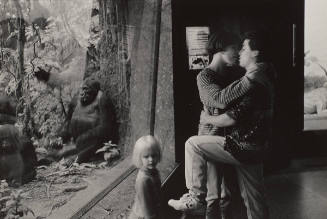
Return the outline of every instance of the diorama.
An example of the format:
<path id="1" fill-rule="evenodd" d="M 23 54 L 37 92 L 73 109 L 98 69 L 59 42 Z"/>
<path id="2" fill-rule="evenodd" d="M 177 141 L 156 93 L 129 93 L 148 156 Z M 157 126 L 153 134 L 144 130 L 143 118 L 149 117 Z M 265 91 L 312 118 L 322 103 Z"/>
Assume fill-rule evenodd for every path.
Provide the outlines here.
<path id="1" fill-rule="evenodd" d="M 151 21 L 157 19 L 153 11 L 158 6 L 151 1 L 131 1 L 83 0 L 63 1 L 41 0 L 0 0 L 0 130 L 1 152 L 0 164 L 1 184 L 0 194 L 1 218 L 27 217 L 34 218 L 66 218 L 84 214 L 127 176 L 135 170 L 131 163 L 130 155 L 137 137 L 151 133 L 157 136 L 163 146 L 163 179 L 168 175 L 174 166 L 172 94 L 171 57 L 171 47 L 163 44 L 160 55 L 165 57 L 158 68 L 156 62 L 159 54 L 153 56 L 156 39 L 154 31 L 157 26 Z M 114 206 L 101 207 L 104 213 L 114 215 L 125 214 L 132 202 L 134 187 L 125 190 L 129 204 L 123 199 Z M 153 73 L 156 64 L 158 81 L 156 89 L 152 89 Z M 170 15 L 170 2 L 165 2 L 159 10 Z M 167 16 L 162 18 L 162 28 L 169 28 L 171 20 Z M 170 33 L 162 33 L 161 39 L 171 41 Z M 159 122 L 154 124 L 154 115 Z"/>
<path id="2" fill-rule="evenodd" d="M 38 218 L 48 217 L 55 210 L 66 204 L 76 192 L 88 188 L 88 183 L 84 178 L 90 178 L 96 175 L 101 166 L 111 166 L 113 161 L 119 159 L 123 147 L 118 147 L 114 132 L 118 132 L 116 128 L 117 119 L 124 117 L 120 115 L 116 117 L 114 108 L 108 96 L 109 89 L 104 89 L 108 84 L 108 79 L 100 72 L 99 50 L 102 43 L 98 1 L 0 1 L 1 17 L 1 72 L 0 77 L 1 107 L 1 139 L 2 143 L 1 178 L 7 180 L 1 182 L 1 217 L 5 215 L 33 215 Z M 123 111 L 128 105 L 127 89 L 124 89 L 121 97 L 125 102 L 117 106 Z M 124 57 L 128 55 L 126 38 L 120 40 L 120 53 L 124 53 Z M 97 156 L 103 158 L 95 163 L 87 163 Z M 77 153 L 77 157 L 68 155 Z M 121 85 L 125 86 L 126 78 Z M 109 73 L 114 68 L 108 69 Z M 9 145 L 5 146 L 7 140 Z"/>

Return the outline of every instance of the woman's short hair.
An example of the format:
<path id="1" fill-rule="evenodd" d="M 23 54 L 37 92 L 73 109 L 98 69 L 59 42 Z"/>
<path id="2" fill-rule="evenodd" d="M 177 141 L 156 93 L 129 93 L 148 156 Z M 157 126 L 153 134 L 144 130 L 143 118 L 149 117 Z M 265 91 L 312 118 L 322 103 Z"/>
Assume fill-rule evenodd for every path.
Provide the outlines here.
<path id="1" fill-rule="evenodd" d="M 244 33 L 242 39 L 244 40 L 243 41 L 247 39 L 249 40 L 249 46 L 251 50 L 255 50 L 259 51 L 258 57 L 257 58 L 257 62 L 270 61 L 271 57 L 271 52 L 272 48 L 270 35 L 265 31 L 261 31 L 258 30 L 254 31 L 249 31 Z"/>
<path id="2" fill-rule="evenodd" d="M 207 46 L 207 51 L 210 57 L 211 57 L 216 53 L 221 51 L 225 51 L 228 46 L 237 44 L 238 46 L 240 43 L 240 38 L 235 34 L 231 32 L 223 31 L 215 31 L 209 35 Z"/>
<path id="3" fill-rule="evenodd" d="M 135 144 L 132 157 L 132 163 L 138 168 L 142 167 L 142 163 L 141 159 L 142 153 L 145 149 L 149 148 L 153 149 L 158 153 L 159 157 L 159 161 L 161 161 L 161 157 L 162 157 L 160 145 L 159 141 L 155 137 L 151 135 L 146 135 L 148 136 L 143 136 L 138 139 Z"/>

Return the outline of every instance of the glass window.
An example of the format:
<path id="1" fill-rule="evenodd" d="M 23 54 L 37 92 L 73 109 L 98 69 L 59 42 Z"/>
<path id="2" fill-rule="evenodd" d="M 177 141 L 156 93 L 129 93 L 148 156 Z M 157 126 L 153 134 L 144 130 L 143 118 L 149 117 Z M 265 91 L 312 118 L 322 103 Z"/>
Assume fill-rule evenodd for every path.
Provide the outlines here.
<path id="1" fill-rule="evenodd" d="M 158 167 L 163 181 L 175 167 L 174 137 L 174 116 L 171 17 L 170 1 L 163 3 L 161 8 L 157 7 L 156 1 L 122 0 L 117 1 L 97 0 L 0 0 L 0 95 L 7 95 L 18 107 L 9 113 L 17 120 L 15 127 L 29 139 L 37 149 L 38 159 L 48 158 L 49 153 L 55 161 L 48 167 L 43 167 L 37 170 L 37 179 L 30 184 L 22 185 L 23 193 L 28 192 L 30 198 L 22 198 L 24 204 L 31 208 L 38 217 L 60 212 L 77 210 L 66 207 L 74 194 L 62 192 L 61 185 L 75 183 L 72 190 L 90 190 L 99 183 L 104 188 L 121 176 L 132 175 L 128 179 L 134 182 L 135 178 L 131 172 L 131 156 L 135 142 L 139 138 L 153 131 L 161 144 L 163 158 Z M 89 163 L 85 166 L 72 164 L 71 160 L 62 160 L 65 150 L 76 149 L 80 152 L 84 151 L 85 158 L 96 157 L 95 151 L 105 146 L 97 155 L 103 160 L 109 161 L 106 169 L 95 168 L 100 162 L 80 161 Z M 134 187 L 123 187 L 121 195 L 128 199 L 129 203 L 121 201 L 121 209 L 125 203 L 127 207 L 133 200 Z M 157 14 L 162 16 L 160 37 L 159 54 L 154 53 L 159 38 L 156 34 L 156 30 L 160 31 L 160 26 L 155 22 Z M 95 79 L 99 84 L 91 82 L 85 89 L 83 83 L 90 78 Z M 90 183 L 95 177 L 102 178 L 103 182 Z M 4 109 L 0 98 L 0 120 Z M 72 175 L 72 169 L 83 174 Z M 90 169 L 96 173 L 88 175 Z M 152 76 L 157 69 L 157 77 Z M 94 198 L 87 195 L 82 198 Z M 116 157 L 119 148 L 120 156 Z M 92 145 L 97 147 L 90 150 Z M 158 68 L 153 67 L 158 63 Z"/>
<path id="2" fill-rule="evenodd" d="M 319 0 L 311 1 L 307 0 L 305 3 L 305 56 L 304 79 L 304 130 L 314 130 L 327 129 L 327 40 L 327 28 L 325 24 L 326 14 L 325 8 L 327 7 L 327 2 L 324 0 Z"/>

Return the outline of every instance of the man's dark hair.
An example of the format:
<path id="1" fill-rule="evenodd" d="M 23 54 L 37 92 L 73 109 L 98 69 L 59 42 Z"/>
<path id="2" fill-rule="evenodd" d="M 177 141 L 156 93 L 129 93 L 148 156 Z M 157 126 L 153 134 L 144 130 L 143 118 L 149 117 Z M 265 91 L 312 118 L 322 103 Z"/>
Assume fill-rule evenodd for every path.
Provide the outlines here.
<path id="1" fill-rule="evenodd" d="M 257 62 L 263 62 L 270 61 L 271 57 L 271 41 L 270 37 L 268 33 L 263 31 L 248 31 L 250 32 L 246 32 L 243 36 L 243 41 L 247 39 L 249 40 L 249 48 L 250 46 L 251 50 L 255 50 L 259 51 L 258 57 L 257 58 Z"/>
<path id="2" fill-rule="evenodd" d="M 216 31 L 209 35 L 209 37 L 207 45 L 207 51 L 209 55 L 209 57 L 211 57 L 216 53 L 221 51 L 225 51 L 226 48 L 231 45 L 235 45 L 235 44 L 239 45 L 240 41 L 240 38 L 235 34 L 230 32 L 224 31 Z"/>

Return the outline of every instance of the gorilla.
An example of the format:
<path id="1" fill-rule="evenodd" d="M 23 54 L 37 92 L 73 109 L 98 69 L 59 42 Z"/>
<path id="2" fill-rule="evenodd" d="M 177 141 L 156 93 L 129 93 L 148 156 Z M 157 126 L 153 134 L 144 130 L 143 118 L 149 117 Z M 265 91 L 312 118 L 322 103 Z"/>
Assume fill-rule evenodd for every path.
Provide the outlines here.
<path id="1" fill-rule="evenodd" d="M 79 94 L 74 97 L 69 105 L 68 114 L 63 131 L 61 133 L 64 143 L 68 141 L 72 137 L 73 141 L 75 144 L 72 151 L 77 151 L 78 153 L 77 162 L 79 163 L 88 161 L 90 157 L 96 152 L 96 150 L 103 146 L 103 143 L 113 139 L 114 114 L 112 110 L 114 108 L 110 104 L 110 102 L 106 95 L 100 90 L 100 83 L 93 79 L 86 79 L 83 84 Z M 59 153 L 61 157 L 69 153 L 70 149 L 65 149 Z"/>
<path id="2" fill-rule="evenodd" d="M 35 177 L 36 173 L 35 168 L 37 165 L 37 159 L 34 146 L 31 141 L 26 137 L 20 135 L 18 129 L 13 125 L 16 121 L 15 112 L 14 107 L 7 96 L 0 96 L 0 179 L 6 179 L 10 185 L 14 186 L 18 186 L 24 183 L 31 181 Z"/>
<path id="3" fill-rule="evenodd" d="M 101 91 L 99 81 L 92 78 L 88 78 L 83 81 L 82 86 L 78 94 L 74 96 L 69 105 L 67 116 L 59 135 L 63 138 L 63 143 L 67 144 L 60 150 L 49 155 L 51 157 L 57 160 L 70 155 L 77 153 L 76 163 L 80 163 L 89 161 L 91 157 L 95 155 L 96 150 L 102 147 L 104 143 L 109 141 L 116 142 L 116 129 L 114 109 L 109 98 L 105 93 Z M 35 74 L 36 78 L 41 81 L 48 82 L 53 75 L 40 68 Z M 72 140 L 73 144 L 68 144 Z"/>
<path id="4" fill-rule="evenodd" d="M 12 124 L 16 123 L 16 108 L 7 96 L 1 95 L 0 96 L 0 124 Z"/>

